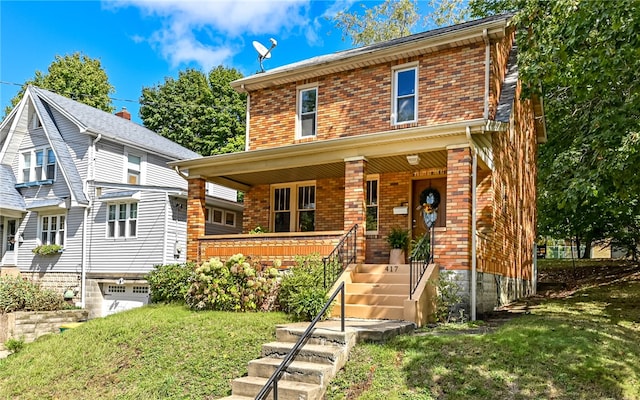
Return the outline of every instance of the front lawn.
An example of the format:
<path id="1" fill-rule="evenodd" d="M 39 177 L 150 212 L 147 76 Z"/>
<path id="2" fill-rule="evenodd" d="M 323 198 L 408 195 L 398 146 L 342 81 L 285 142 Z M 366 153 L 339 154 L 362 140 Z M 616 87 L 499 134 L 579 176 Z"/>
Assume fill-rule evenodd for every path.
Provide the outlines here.
<path id="1" fill-rule="evenodd" d="M 519 304 L 526 309 L 525 315 L 514 318 L 491 333 L 461 334 L 460 330 L 424 329 L 416 335 L 399 337 L 383 345 L 369 344 L 356 347 L 346 367 L 330 387 L 329 399 L 523 399 L 589 399 L 640 399 L 640 270 L 637 266 L 611 278 L 616 282 L 607 286 L 600 277 L 611 274 L 611 269 L 599 271 L 598 278 L 583 284 L 588 288 L 575 291 L 563 290 L 564 295 L 550 298 L 535 298 Z M 475 331 L 485 331 L 481 325 Z"/>
<path id="2" fill-rule="evenodd" d="M 247 362 L 259 356 L 262 344 L 275 339 L 275 324 L 290 322 L 283 313 L 258 313 L 194 312 L 177 305 L 152 305 L 117 314 L 106 318 L 92 320 L 75 329 L 56 335 L 47 335 L 26 346 L 18 353 L 0 361 L 0 399 L 7 399 L 203 399 L 214 399 L 230 394 L 230 380 L 246 373 Z"/>

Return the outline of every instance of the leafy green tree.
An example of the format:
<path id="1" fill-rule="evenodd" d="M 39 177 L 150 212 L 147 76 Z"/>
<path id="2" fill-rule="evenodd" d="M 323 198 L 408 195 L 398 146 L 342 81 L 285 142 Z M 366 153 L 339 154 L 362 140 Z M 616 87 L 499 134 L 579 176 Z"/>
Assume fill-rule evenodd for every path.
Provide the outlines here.
<path id="1" fill-rule="evenodd" d="M 220 66 L 211 70 L 208 75 L 194 68 L 180 71 L 177 79 L 166 77 L 164 83 L 156 86 L 143 88 L 141 99 L 140 115 L 144 126 L 193 151 L 205 156 L 240 151 L 244 150 L 246 95 L 236 92 L 230 85 L 231 81 L 241 78 L 242 74 L 236 70 Z"/>
<path id="2" fill-rule="evenodd" d="M 45 74 L 40 71 L 36 71 L 33 79 L 26 82 L 18 93 L 11 101 L 11 106 L 5 110 L 5 114 L 9 113 L 14 106 L 20 101 L 28 85 L 32 85 L 49 90 L 66 97 L 110 113 L 114 111 L 110 96 L 115 90 L 108 80 L 107 74 L 103 68 L 99 59 L 93 59 L 86 55 L 78 52 L 69 55 L 61 56 L 57 55 Z"/>
<path id="3" fill-rule="evenodd" d="M 430 12 L 422 18 L 420 13 L 418 0 L 387 0 L 382 3 L 369 9 L 365 4 L 361 4 L 361 9 L 351 12 L 347 9 L 337 13 L 333 18 L 334 25 L 342 31 L 342 39 L 351 38 L 352 45 L 367 45 L 410 35 L 417 29 L 427 26 L 437 26 L 450 25 L 461 22 L 467 19 L 470 11 L 465 7 L 467 0 L 430 0 L 426 5 Z"/>
<path id="4" fill-rule="evenodd" d="M 640 240 L 638 197 L 640 190 L 640 176 L 635 172 L 640 164 L 640 82 L 636 77 L 640 66 L 640 42 L 637 34 L 640 30 L 640 3 L 636 0 L 622 0 L 614 2 L 603 0 L 471 0 L 470 5 L 473 16 L 481 16 L 508 11 L 515 11 L 513 21 L 517 27 L 520 75 L 529 92 L 541 92 L 544 97 L 549 143 L 541 148 L 539 171 L 539 197 L 540 233 L 545 234 L 569 230 L 571 236 L 587 242 L 608 238 L 615 244 L 625 246 L 635 257 Z"/>

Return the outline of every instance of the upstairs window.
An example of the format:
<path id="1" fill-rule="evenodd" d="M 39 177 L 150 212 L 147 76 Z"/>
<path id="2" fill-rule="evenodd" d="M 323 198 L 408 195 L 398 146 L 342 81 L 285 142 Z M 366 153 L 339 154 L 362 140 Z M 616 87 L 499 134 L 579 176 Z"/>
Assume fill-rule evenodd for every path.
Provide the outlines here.
<path id="1" fill-rule="evenodd" d="M 415 122 L 417 121 L 417 65 L 412 67 L 395 69 L 393 73 L 393 106 L 392 104 L 393 114 L 392 119 L 394 124 L 401 124 Z"/>
<path id="2" fill-rule="evenodd" d="M 298 137 L 303 138 L 316 136 L 317 110 L 317 87 L 299 89 L 298 96 Z"/>
<path id="3" fill-rule="evenodd" d="M 21 161 L 21 171 L 20 178 L 22 183 L 43 181 L 48 180 L 55 180 L 56 168 L 56 158 L 52 149 L 46 147 L 44 148 L 38 148 L 22 153 Z"/>
<path id="4" fill-rule="evenodd" d="M 64 246 L 65 242 L 66 222 L 66 215 L 47 215 L 41 217 L 40 232 L 41 230 L 40 239 L 42 245 L 52 245 L 54 244 Z"/>
<path id="5" fill-rule="evenodd" d="M 127 170 L 127 183 L 130 184 L 136 185 L 140 184 L 141 180 L 141 157 L 136 155 L 128 154 L 127 159 L 128 159 Z"/>
<path id="6" fill-rule="evenodd" d="M 113 238 L 120 237 L 135 237 L 137 234 L 137 203 L 133 202 L 129 203 L 116 203 L 108 205 L 107 228 L 107 237 Z"/>

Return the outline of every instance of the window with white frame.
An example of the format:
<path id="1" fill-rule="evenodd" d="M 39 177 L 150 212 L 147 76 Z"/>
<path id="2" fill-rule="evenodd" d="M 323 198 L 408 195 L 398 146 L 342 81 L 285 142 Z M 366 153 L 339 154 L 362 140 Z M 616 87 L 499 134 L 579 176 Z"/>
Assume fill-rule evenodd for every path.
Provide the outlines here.
<path id="1" fill-rule="evenodd" d="M 121 203 L 114 203 L 108 204 L 107 227 L 107 237 L 115 238 L 120 237 L 135 237 L 137 234 L 137 223 L 138 203 L 134 202 L 126 202 Z"/>
<path id="2" fill-rule="evenodd" d="M 293 184 L 272 186 L 272 202 L 273 216 L 272 230 L 275 232 L 298 232 L 315 231 L 316 193 L 315 182 L 301 182 Z"/>
<path id="3" fill-rule="evenodd" d="M 394 124 L 401 124 L 415 122 L 417 121 L 417 105 L 418 69 L 416 65 L 405 67 L 399 67 L 393 70 L 393 100 L 392 109 L 393 113 L 392 118 Z"/>
<path id="4" fill-rule="evenodd" d="M 22 183 L 29 182 L 34 182 L 48 180 L 55 180 L 56 168 L 56 159 L 55 154 L 51 148 L 45 147 L 30 150 L 22 153 L 22 157 L 20 159 L 21 166 L 20 167 L 21 171 L 20 178 Z"/>
<path id="5" fill-rule="evenodd" d="M 318 87 L 309 87 L 307 88 L 302 88 L 298 90 L 298 105 L 297 109 L 298 113 L 298 137 L 303 138 L 316 136 L 317 114 L 317 99 Z"/>
<path id="6" fill-rule="evenodd" d="M 54 244 L 64 246 L 65 242 L 66 222 L 66 215 L 45 215 L 40 218 L 40 242 L 44 245 L 52 245 Z"/>
<path id="7" fill-rule="evenodd" d="M 215 224 L 231 226 L 235 226 L 236 222 L 236 216 L 235 212 L 210 207 L 206 207 L 205 218 L 207 222 Z"/>
<path id="8" fill-rule="evenodd" d="M 137 155 L 131 154 L 127 154 L 127 177 L 126 182 L 129 184 L 137 185 L 141 183 L 141 171 L 142 157 Z"/>
<path id="9" fill-rule="evenodd" d="M 366 232 L 377 232 L 378 230 L 378 177 L 368 177 L 366 184 Z"/>

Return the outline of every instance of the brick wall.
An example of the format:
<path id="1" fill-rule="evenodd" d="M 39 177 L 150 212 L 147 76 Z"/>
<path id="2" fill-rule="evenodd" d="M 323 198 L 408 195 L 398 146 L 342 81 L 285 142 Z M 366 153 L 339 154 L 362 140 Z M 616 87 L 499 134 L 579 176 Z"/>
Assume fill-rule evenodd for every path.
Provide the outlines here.
<path id="1" fill-rule="evenodd" d="M 247 233 L 259 226 L 268 230 L 270 229 L 270 185 L 259 185 L 253 187 L 246 192 L 244 196 L 243 229 L 243 233 Z"/>
<path id="2" fill-rule="evenodd" d="M 44 289 L 52 290 L 62 296 L 67 289 L 72 288 L 76 294 L 73 300 L 74 304 L 81 300 L 81 274 L 71 273 L 48 272 L 44 274 L 40 274 L 39 272 L 21 272 L 22 277 L 27 279 L 38 285 Z"/>
<path id="3" fill-rule="evenodd" d="M 205 185 L 206 180 L 199 178 L 192 178 L 188 180 L 187 220 L 188 221 L 187 234 L 187 261 L 199 262 L 200 258 L 199 252 L 198 239 L 205 234 L 205 198 L 206 194 Z"/>
<path id="4" fill-rule="evenodd" d="M 345 170 L 344 213 L 343 228 L 345 232 L 355 225 L 358 224 L 356 245 L 357 249 L 356 260 L 358 262 L 364 263 L 366 254 L 366 245 L 364 233 L 365 229 L 366 180 L 367 162 L 365 159 L 345 161 Z"/>
<path id="5" fill-rule="evenodd" d="M 275 147 L 297 143 L 295 138 L 296 100 L 297 87 L 304 84 L 318 83 L 317 137 L 311 140 L 325 140 L 395 129 L 390 123 L 392 67 L 414 61 L 419 62 L 418 122 L 412 126 L 429 126 L 443 123 L 468 120 L 482 117 L 484 105 L 484 60 L 485 48 L 482 42 L 391 63 L 386 63 L 325 76 L 310 81 L 306 80 L 257 91 L 251 93 L 250 150 Z"/>

